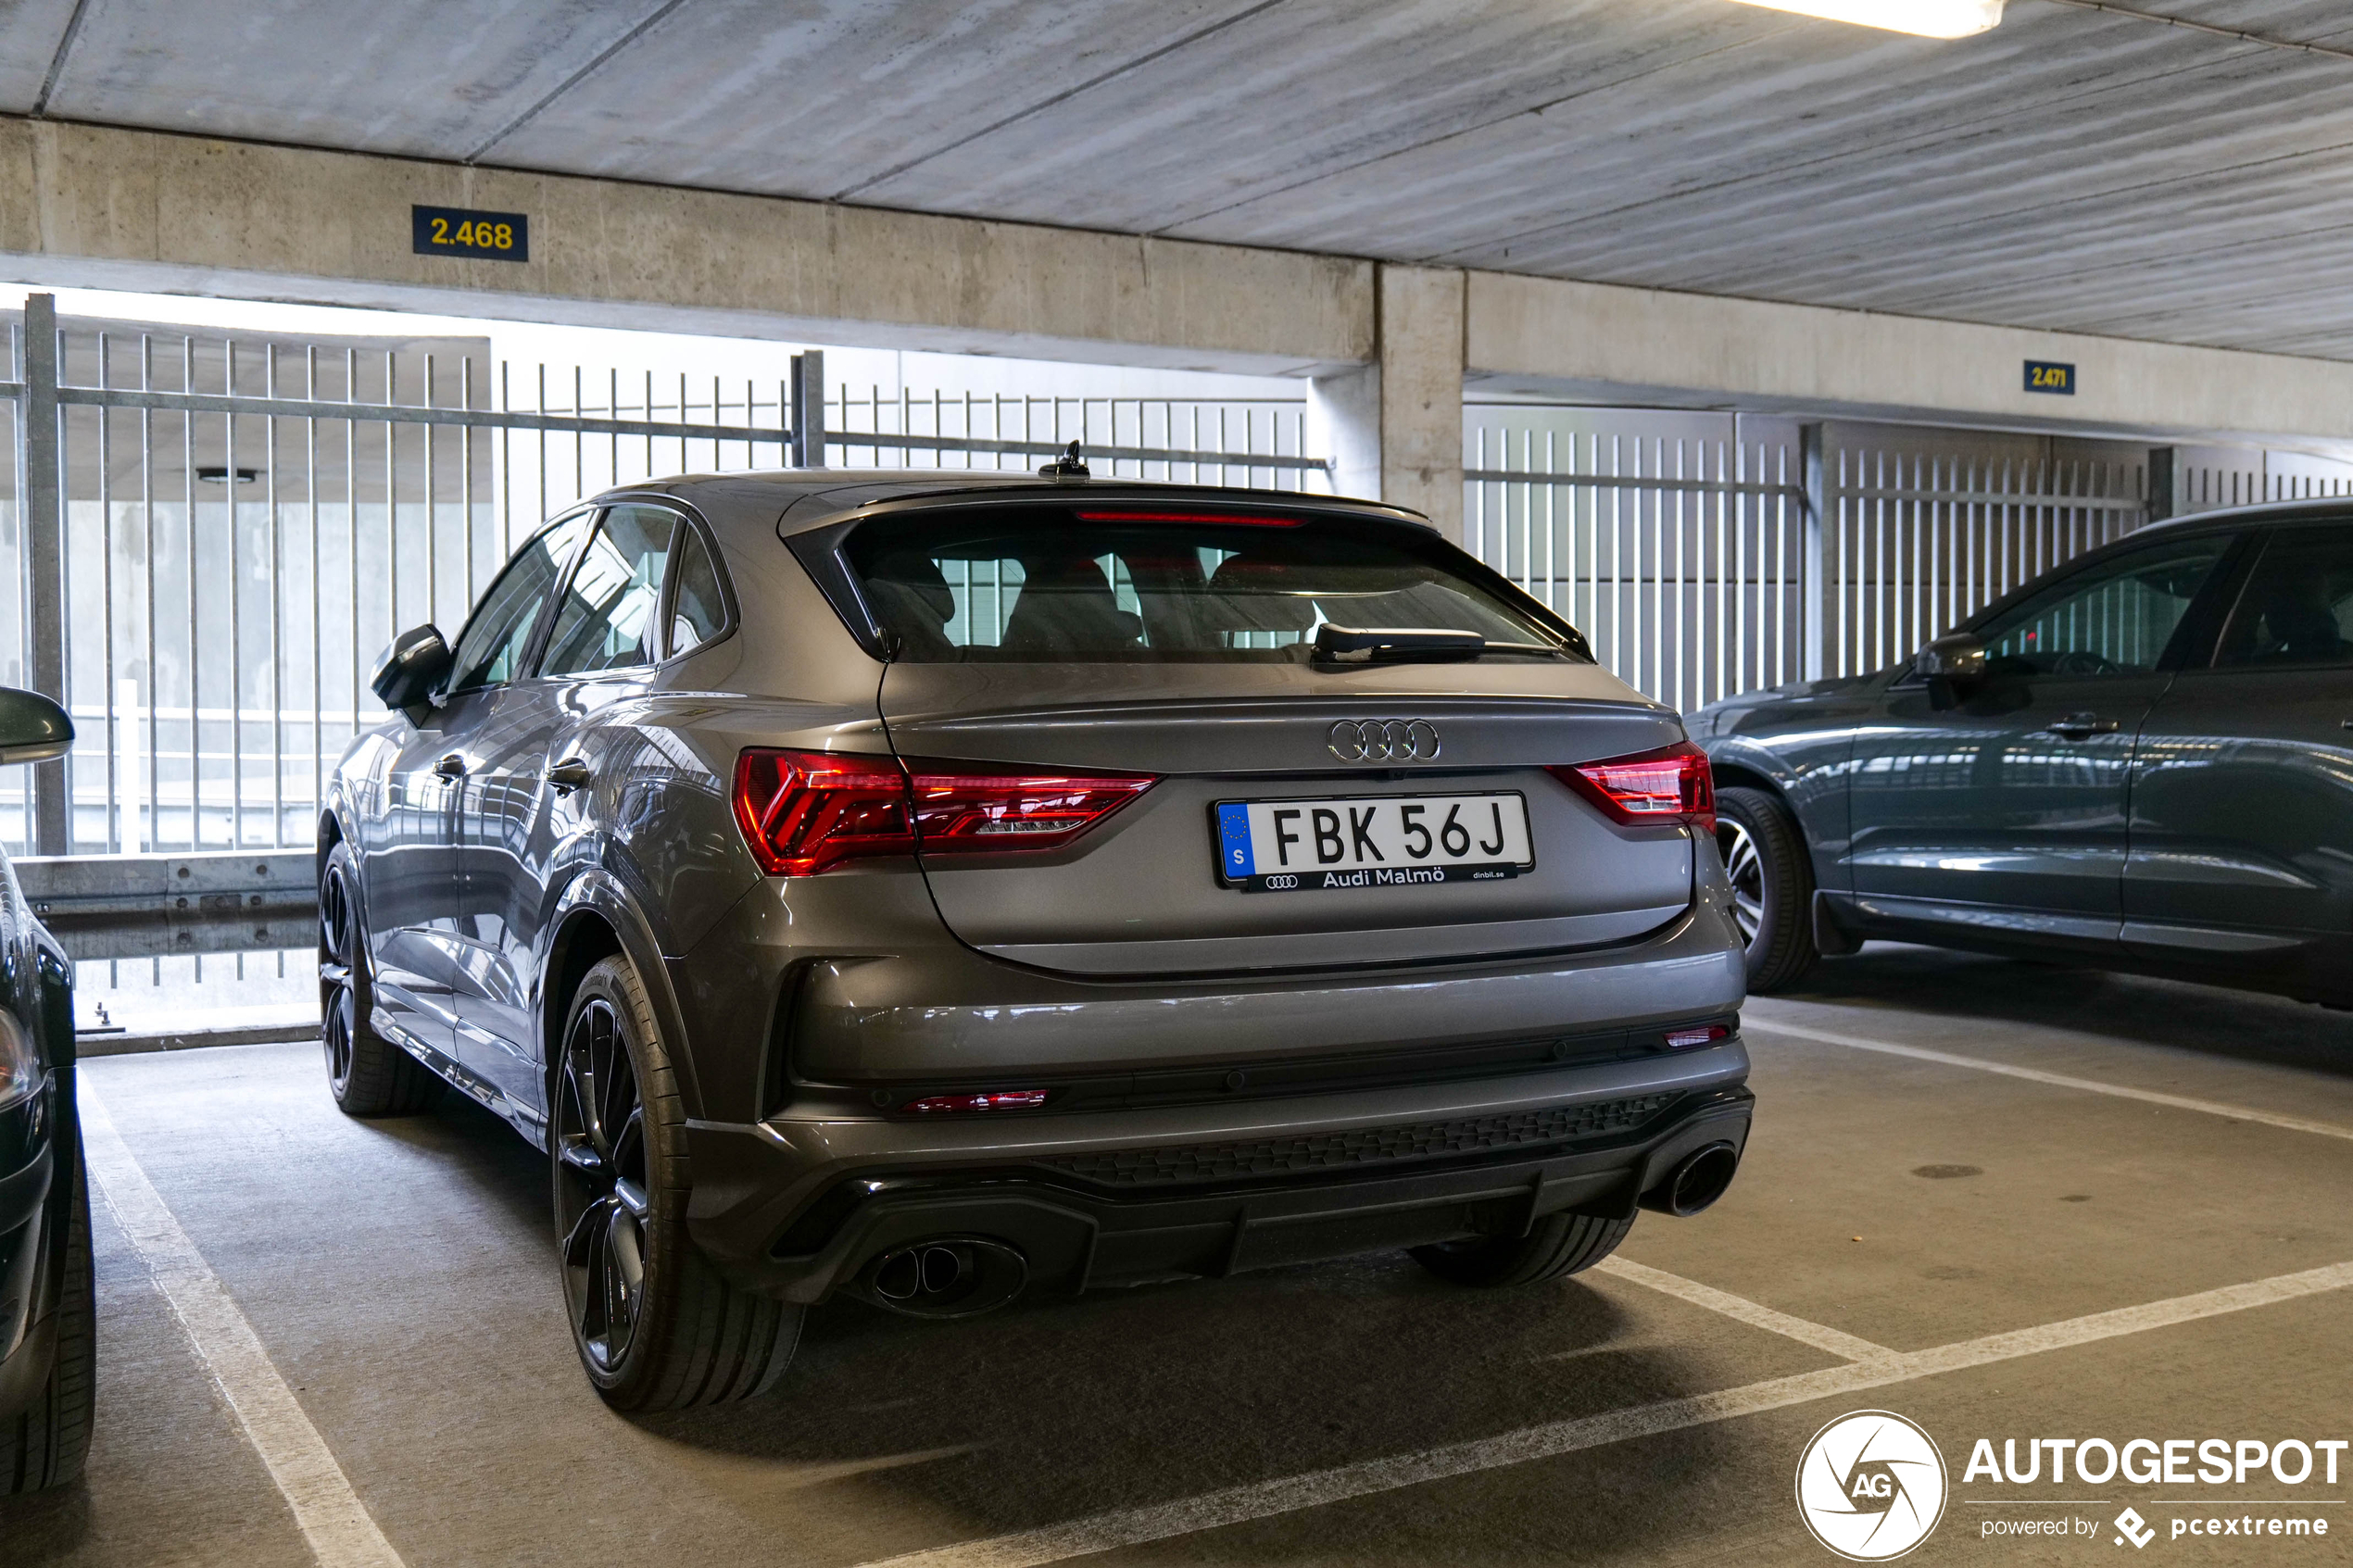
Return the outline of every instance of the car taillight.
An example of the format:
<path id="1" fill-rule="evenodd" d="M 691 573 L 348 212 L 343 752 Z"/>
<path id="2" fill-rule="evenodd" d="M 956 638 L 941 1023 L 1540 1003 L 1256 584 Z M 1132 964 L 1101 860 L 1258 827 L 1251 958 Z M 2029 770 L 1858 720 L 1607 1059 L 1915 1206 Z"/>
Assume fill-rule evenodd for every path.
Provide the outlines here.
<path id="1" fill-rule="evenodd" d="M 902 1112 L 923 1114 L 1025 1110 L 1040 1108 L 1048 1101 L 1050 1091 L 1040 1089 L 956 1094 L 929 1097 L 909 1101 L 898 1108 Z"/>
<path id="2" fill-rule="evenodd" d="M 904 771 L 894 758 L 757 748 L 741 753 L 735 781 L 734 806 L 738 823 L 756 859 L 768 875 L 799 876 L 814 874 L 852 858 L 913 854 L 915 847 Z"/>
<path id="3" fill-rule="evenodd" d="M 1571 766 L 1555 766 L 1547 770 L 1592 800 L 1615 821 L 1631 825 L 1667 825 L 1685 822 L 1710 833 L 1715 827 L 1715 806 L 1711 770 L 1706 755 L 1689 742 L 1648 752 Z"/>
<path id="4" fill-rule="evenodd" d="M 1027 773 L 917 759 L 910 763 L 916 830 L 924 853 L 962 855 L 1015 850 L 1041 850 L 1062 847 L 1148 789 L 1156 780 L 1151 775 L 1081 773 Z"/>
<path id="5" fill-rule="evenodd" d="M 734 813 L 757 860 L 768 875 L 811 876 L 854 859 L 925 853 L 959 856 L 1060 848 L 1157 782 L 1150 775 L 1022 772 L 986 766 L 820 752 L 752 747 L 739 757 L 734 790 Z"/>
<path id="6" fill-rule="evenodd" d="M 1664 1037 L 1669 1049 L 1693 1048 L 1713 1044 L 1730 1037 L 1730 1028 L 1722 1024 L 1708 1024 L 1667 1031 Z"/>

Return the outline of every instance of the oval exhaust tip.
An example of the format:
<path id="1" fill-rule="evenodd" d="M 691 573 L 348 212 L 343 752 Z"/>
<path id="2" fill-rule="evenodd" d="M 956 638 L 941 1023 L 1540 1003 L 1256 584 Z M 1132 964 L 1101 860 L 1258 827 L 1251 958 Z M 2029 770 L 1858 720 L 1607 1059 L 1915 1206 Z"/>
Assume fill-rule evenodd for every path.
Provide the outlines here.
<path id="1" fill-rule="evenodd" d="M 902 1246 L 879 1255 L 862 1271 L 858 1291 L 875 1304 L 903 1314 L 930 1318 L 955 1318 L 974 1315 L 1008 1303 L 1018 1295 L 1028 1278 L 1026 1261 L 1019 1250 L 1004 1243 L 978 1237 L 948 1237 Z"/>
<path id="2" fill-rule="evenodd" d="M 1664 1179 L 1640 1198 L 1642 1207 L 1679 1217 L 1692 1217 L 1711 1206 L 1728 1190 L 1739 1166 L 1739 1152 L 1729 1141 L 1708 1145 L 1687 1157 Z"/>

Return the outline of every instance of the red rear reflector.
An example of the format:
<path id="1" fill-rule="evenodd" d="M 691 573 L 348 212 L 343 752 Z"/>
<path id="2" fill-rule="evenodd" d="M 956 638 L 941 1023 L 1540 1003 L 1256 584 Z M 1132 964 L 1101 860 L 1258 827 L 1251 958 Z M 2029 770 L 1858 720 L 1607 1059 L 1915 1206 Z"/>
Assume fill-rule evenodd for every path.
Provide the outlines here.
<path id="1" fill-rule="evenodd" d="M 854 859 L 929 853 L 965 855 L 1060 848 L 1155 783 L 1151 775 L 1021 772 L 962 763 L 917 761 L 910 767 L 894 758 L 752 747 L 738 758 L 733 805 L 739 826 L 763 872 L 783 876 L 813 875 Z"/>
<path id="2" fill-rule="evenodd" d="M 1614 821 L 1631 825 L 1664 825 L 1688 823 L 1712 833 L 1716 822 L 1712 775 L 1706 755 L 1689 742 L 1627 757 L 1547 770 L 1598 805 Z"/>
<path id="3" fill-rule="evenodd" d="M 1729 1037 L 1730 1031 L 1726 1025 L 1711 1024 L 1703 1026 L 1669 1031 L 1665 1037 L 1669 1049 L 1690 1048 L 1708 1045 Z"/>
<path id="4" fill-rule="evenodd" d="M 1124 511 L 1081 511 L 1078 515 L 1082 521 L 1098 521 L 1209 523 L 1253 527 L 1292 528 L 1302 526 L 1306 520 L 1301 518 L 1237 513 L 1150 510 Z"/>
<path id="5" fill-rule="evenodd" d="M 921 1114 L 1037 1109 L 1043 1106 L 1049 1098 L 1049 1090 L 1001 1091 L 929 1097 L 907 1102 L 899 1108 L 901 1111 Z"/>

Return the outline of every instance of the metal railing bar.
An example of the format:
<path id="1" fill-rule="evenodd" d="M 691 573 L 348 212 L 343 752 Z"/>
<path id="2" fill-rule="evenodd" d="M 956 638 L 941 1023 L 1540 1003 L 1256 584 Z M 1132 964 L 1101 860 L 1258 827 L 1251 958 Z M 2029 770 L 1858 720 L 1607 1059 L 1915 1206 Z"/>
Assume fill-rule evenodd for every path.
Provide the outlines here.
<path id="1" fill-rule="evenodd" d="M 766 428 L 603 419 L 588 416 L 385 403 L 264 397 L 139 389 L 60 386 L 60 403 L 192 412 L 529 430 L 559 433 L 641 435 L 662 439 L 751 440 L 768 445 L 789 440 L 790 433 Z M 0 383 L 0 395 L 11 395 L 11 383 Z"/>
<path id="2" fill-rule="evenodd" d="M 1068 443 L 853 432 L 827 429 L 824 441 L 829 447 L 1018 454 L 1052 457 L 1064 452 Z M 1200 449 L 1180 449 L 1086 445 L 1083 449 L 1088 460 L 1182 463 L 1226 468 L 1265 468 L 1328 473 L 1332 467 L 1331 459 Z M 776 439 L 775 432 L 764 432 L 761 438 L 773 444 Z M 1511 474 L 1516 481 L 1526 476 Z"/>
<path id="3" fill-rule="evenodd" d="M 2144 501 L 2129 497 L 2026 491 L 1949 491 L 1895 486 L 1867 485 L 1848 488 L 1844 494 L 1857 499 L 1950 505 L 1994 505 L 2054 510 L 2139 512 L 2146 508 Z"/>
<path id="4" fill-rule="evenodd" d="M 1773 495 L 1801 494 L 1800 487 L 1761 481 L 1687 479 L 1615 473 L 1542 472 L 1505 470 L 1466 469 L 1463 477 L 1467 483 L 1507 483 L 1523 484 L 1705 494 Z M 1328 459 L 1310 459 L 1303 466 L 1328 470 Z"/>

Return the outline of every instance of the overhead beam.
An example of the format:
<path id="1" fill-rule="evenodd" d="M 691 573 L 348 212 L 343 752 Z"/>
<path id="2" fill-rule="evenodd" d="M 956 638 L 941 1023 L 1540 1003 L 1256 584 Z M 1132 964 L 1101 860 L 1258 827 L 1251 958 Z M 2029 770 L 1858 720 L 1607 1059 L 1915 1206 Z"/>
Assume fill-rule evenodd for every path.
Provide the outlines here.
<path id="1" fill-rule="evenodd" d="M 1403 419 L 1458 362 L 1477 388 L 1588 400 L 2124 435 L 2329 445 L 2353 442 L 2353 364 L 1488 272 L 1396 267 L 1331 257 L 0 117 L 0 279 L 849 345 L 1327 378 L 1366 365 L 1414 370 L 1414 383 L 1364 402 L 1382 440 L 1354 465 L 1416 494 L 1446 488 L 1426 419 Z M 410 204 L 529 213 L 531 258 L 522 263 L 412 254 Z M 2029 358 L 2076 365 L 2072 396 L 2027 393 L 2022 370 Z M 1445 343 L 1459 318 L 1460 356 Z"/>
<path id="2" fill-rule="evenodd" d="M 1371 359 L 1376 349 L 1371 264 L 1362 260 L 11 118 L 0 118 L 0 276 L 38 284 L 177 292 L 627 328 L 1269 374 L 1302 374 Z M 411 254 L 411 204 L 528 214 L 530 258 L 522 262 Z"/>
<path id="3" fill-rule="evenodd" d="M 1467 371 L 1474 387 L 1569 398 L 2168 439 L 2184 434 L 2287 445 L 2353 441 L 2353 363 L 1474 271 L 1467 281 Z M 2073 391 L 2065 396 L 2026 389 L 2028 360 L 2074 365 Z"/>

